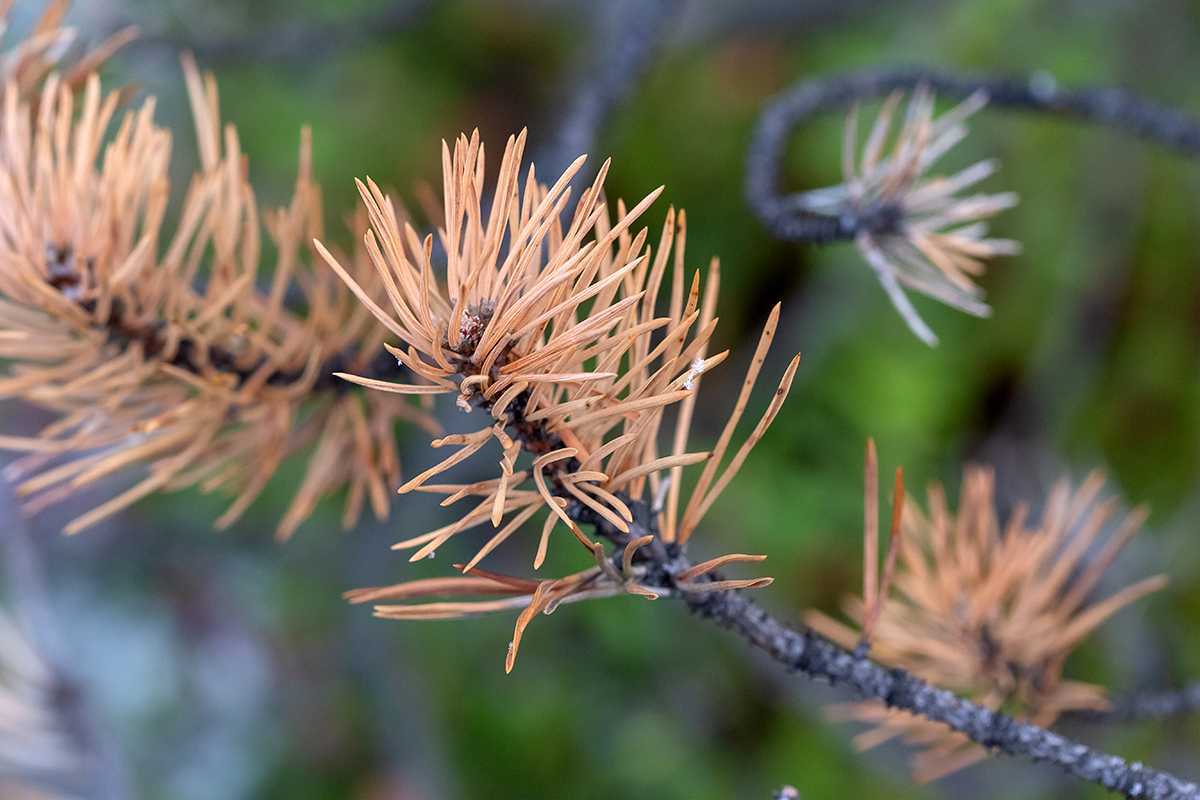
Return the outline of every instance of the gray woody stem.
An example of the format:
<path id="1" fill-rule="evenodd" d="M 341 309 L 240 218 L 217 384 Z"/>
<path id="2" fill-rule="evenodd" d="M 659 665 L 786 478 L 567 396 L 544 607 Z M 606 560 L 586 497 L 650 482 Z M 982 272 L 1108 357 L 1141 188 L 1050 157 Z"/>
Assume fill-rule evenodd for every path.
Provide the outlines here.
<path id="1" fill-rule="evenodd" d="M 1160 800 L 1200 797 L 1200 787 L 1170 774 L 1105 753 L 1046 730 L 965 700 L 946 690 L 937 689 L 901 669 L 886 669 L 847 651 L 811 631 L 797 632 L 783 625 L 737 592 L 683 596 L 690 610 L 732 630 L 769 654 L 773 659 L 806 676 L 849 687 L 860 697 L 882 699 L 888 706 L 909 711 L 959 731 L 977 743 L 1010 755 L 1054 763 L 1072 775 L 1128 797 Z"/>
<path id="2" fill-rule="evenodd" d="M 1129 797 L 1162 800 L 1200 799 L 1200 787 L 1164 772 L 1108 754 L 962 698 L 949 691 L 936 688 L 900 668 L 887 669 L 854 654 L 806 628 L 798 631 L 787 627 L 737 591 L 690 594 L 677 589 L 674 577 L 691 566 L 678 547 L 657 539 L 636 552 L 646 570 L 645 585 L 669 590 L 672 596 L 681 598 L 692 612 L 726 627 L 761 649 L 779 663 L 807 677 L 850 688 L 861 699 L 882 699 L 889 707 L 906 710 L 965 734 L 974 742 L 1010 755 L 1056 764 L 1070 774 Z M 619 560 L 626 543 L 656 530 L 645 501 L 630 501 L 634 521 L 628 533 L 620 532 L 600 517 L 574 503 L 567 510 L 578 522 L 595 525 L 597 533 L 616 545 L 614 559 Z M 698 578 L 698 582 L 716 579 L 712 574 Z"/>

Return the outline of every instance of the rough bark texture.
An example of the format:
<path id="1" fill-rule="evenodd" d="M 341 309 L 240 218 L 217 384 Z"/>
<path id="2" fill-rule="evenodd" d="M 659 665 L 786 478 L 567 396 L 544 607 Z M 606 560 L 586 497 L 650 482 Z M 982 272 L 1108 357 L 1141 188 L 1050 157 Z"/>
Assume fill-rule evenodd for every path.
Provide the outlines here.
<path id="1" fill-rule="evenodd" d="M 674 578 L 692 565 L 677 546 L 657 539 L 638 550 L 635 561 L 645 568 L 644 585 L 664 589 L 684 601 L 690 611 L 731 630 L 792 671 L 847 688 L 861 699 L 881 699 L 890 707 L 907 710 L 961 732 L 977 743 L 1008 755 L 1053 763 L 1074 776 L 1130 798 L 1172 799 L 1200 798 L 1200 787 L 1168 773 L 1125 760 L 975 703 L 933 686 L 900 668 L 885 668 L 851 652 L 805 628 L 796 630 L 784 625 L 739 592 L 687 593 L 677 588 Z M 579 523 L 596 525 L 596 532 L 614 544 L 614 563 L 618 563 L 625 544 L 654 531 L 653 516 L 643 501 L 628 502 L 635 520 L 627 534 L 617 530 L 587 509 L 573 503 L 567 510 Z M 696 584 L 720 579 L 714 572 L 692 581 Z"/>

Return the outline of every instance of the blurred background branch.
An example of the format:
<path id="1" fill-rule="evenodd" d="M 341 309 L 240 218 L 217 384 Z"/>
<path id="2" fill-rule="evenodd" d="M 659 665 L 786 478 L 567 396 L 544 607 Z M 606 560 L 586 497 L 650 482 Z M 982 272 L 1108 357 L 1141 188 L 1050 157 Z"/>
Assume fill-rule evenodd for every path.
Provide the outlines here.
<path id="1" fill-rule="evenodd" d="M 955 74 L 928 67 L 912 66 L 895 68 L 871 68 L 849 74 L 803 80 L 770 100 L 757 120 L 746 163 L 746 196 L 762 221 L 779 239 L 803 242 L 823 242 L 852 238 L 861 230 L 885 224 L 881 215 L 890 211 L 886 206 L 877 207 L 875 216 L 844 217 L 824 215 L 796 207 L 797 194 L 783 194 L 780 173 L 787 142 L 792 133 L 822 111 L 847 109 L 853 103 L 881 98 L 897 90 L 912 91 L 920 86 L 959 101 L 981 91 L 989 107 L 1066 116 L 1083 122 L 1110 126 L 1193 157 L 1200 155 L 1200 121 L 1180 109 L 1157 104 L 1118 87 L 1063 87 L 1047 72 L 1038 72 L 1027 80 Z"/>
<path id="2" fill-rule="evenodd" d="M 567 108 L 550 139 L 534 152 L 534 163 L 540 165 L 546 175 L 560 175 L 580 155 L 594 153 L 602 127 L 620 104 L 635 88 L 642 74 L 649 66 L 656 51 L 678 23 L 685 4 L 682 0 L 626 0 L 609 6 L 612 18 L 607 33 L 592 46 L 598 49 L 597 53 L 581 52 L 585 57 L 575 69 L 585 76 L 569 94 Z M 574 193 L 578 197 L 580 184 L 586 184 L 600 164 L 592 163 L 586 171 L 578 173 L 573 181 Z"/>
<path id="3" fill-rule="evenodd" d="M 0 683 L 11 692 L 2 703 L 6 713 L 0 727 L 14 726 L 0 736 L 8 741 L 0 742 L 0 772 L 35 781 L 52 791 L 100 800 L 123 800 L 134 796 L 121 750 L 108 725 L 97 716 L 95 705 L 72 668 L 72 649 L 58 619 L 42 557 L 25 520 L 9 492 L 0 492 L 0 520 L 4 520 L 1 537 L 7 602 L 15 613 L 16 627 L 6 621 L 0 649 L 8 663 L 0 667 Z M 28 757 L 14 756 L 12 749 L 16 744 L 18 753 L 39 741 L 42 752 Z M 20 667 L 13 662 L 22 651 L 28 651 Z M 26 702 L 24 718 L 13 703 Z M 21 692 L 21 676 L 30 683 L 25 692 Z"/>

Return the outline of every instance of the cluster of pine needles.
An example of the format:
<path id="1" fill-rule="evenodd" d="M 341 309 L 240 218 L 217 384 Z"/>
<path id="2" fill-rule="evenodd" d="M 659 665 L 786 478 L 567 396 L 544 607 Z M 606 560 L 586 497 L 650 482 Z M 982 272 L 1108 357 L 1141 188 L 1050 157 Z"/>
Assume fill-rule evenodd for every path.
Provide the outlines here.
<path id="1" fill-rule="evenodd" d="M 234 523 L 265 487 L 285 458 L 309 448 L 308 470 L 277 531 L 285 538 L 309 515 L 320 497 L 348 487 L 344 523 L 352 527 L 365 500 L 384 518 L 393 490 L 442 493 L 445 506 L 468 498 L 471 506 L 452 524 L 398 543 L 423 559 L 456 534 L 488 522 L 496 531 L 461 570 L 475 574 L 479 560 L 542 513 L 534 568 L 541 567 L 555 526 L 564 526 L 598 566 L 527 591 L 518 578 L 499 586 L 500 594 L 521 586 L 515 605 L 548 612 L 558 600 L 622 592 L 657 595 L 637 584 L 638 567 L 616 570 L 568 511 L 572 503 L 628 534 L 635 503 L 653 504 L 653 530 L 665 541 L 683 546 L 778 412 L 798 365 L 794 358 L 755 429 L 735 452 L 730 445 L 778 325 L 778 306 L 768 320 L 730 421 L 713 450 L 688 449 L 688 436 L 701 377 L 728 354 L 710 354 L 720 270 L 715 259 L 704 277 L 683 267 L 686 215 L 669 210 L 656 244 L 634 226 L 662 189 L 631 207 L 604 199 L 607 163 L 576 202 L 568 189 L 583 157 L 547 187 L 522 161 L 525 133 L 508 140 L 494 190 L 484 190 L 485 150 L 475 134 L 444 146 L 444 205 L 436 234 L 421 235 L 401 204 L 367 179 L 354 225 L 358 246 L 349 254 L 328 247 L 307 129 L 301 132 L 299 172 L 292 202 L 280 209 L 258 209 L 235 127 L 220 123 L 216 82 L 183 58 L 201 162 L 176 217 L 167 221 L 171 134 L 154 122 L 154 99 L 121 114 L 122 93 L 103 93 L 94 71 L 77 86 L 61 76 L 48 54 L 36 79 L 7 79 L 0 132 L 0 355 L 10 363 L 0 393 L 48 409 L 56 418 L 34 436 L 0 436 L 0 446 L 25 453 L 6 469 L 30 514 L 133 467 L 146 468 L 138 482 L 68 523 L 66 533 L 82 531 L 156 490 L 232 488 L 237 495 L 217 526 Z M 462 412 L 480 411 L 487 420 L 478 431 L 435 439 L 453 454 L 402 485 L 393 429 L 401 419 L 439 433 L 427 409 L 436 394 L 452 394 Z M 500 446 L 499 477 L 467 485 L 431 482 L 495 440 Z M 433 584 L 440 591 L 478 591 L 479 574 Z M 419 608 L 380 607 L 383 616 L 434 615 L 444 603 Z M 279 253 L 272 269 L 262 263 L 261 228 L 265 227 Z M 419 587 L 351 593 L 353 598 L 429 594 Z M 681 497 L 688 466 L 701 470 L 686 504 Z M 765 584 L 757 580 L 706 583 L 716 589 Z M 38 29 L 58 30 L 60 4 Z"/>
<path id="2" fill-rule="evenodd" d="M 408 349 L 387 346 L 398 361 L 426 382 L 404 385 L 345 373 L 346 380 L 393 394 L 452 394 L 462 411 L 482 410 L 487 416 L 479 431 L 436 439 L 432 446 L 458 448 L 448 457 L 399 488 L 444 494 L 443 506 L 471 497 L 475 504 L 454 523 L 397 543 L 397 549 L 416 548 L 412 561 L 430 556 L 455 534 L 488 523 L 497 531 L 462 568 L 468 577 L 413 582 L 348 594 L 355 601 L 486 593 L 514 595 L 501 600 L 378 606 L 378 615 L 397 618 L 447 617 L 524 607 L 509 655 L 509 669 L 528 617 L 566 601 L 629 592 L 655 597 L 657 593 L 638 584 L 633 558 L 637 543 L 627 546 L 621 571 L 606 559 L 602 545 L 589 539 L 568 510 L 572 501 L 627 534 L 634 519 L 631 505 L 640 501 L 654 508 L 653 528 L 665 542 L 684 545 L 780 409 L 799 363 L 793 357 L 773 398 L 749 438 L 727 461 L 725 457 L 778 325 L 779 306 L 770 315 L 733 412 L 713 451 L 689 451 L 688 436 L 702 375 L 725 359 L 727 352 L 706 355 L 713 328 L 720 265 L 713 260 L 702 288 L 699 271 L 687 278 L 683 263 L 686 215 L 669 210 L 655 250 L 646 244 L 647 230 L 632 234 L 629 228 L 662 191 L 658 189 L 631 209 L 618 201 L 612 220 L 602 192 L 607 162 L 563 225 L 571 178 L 582 163 L 580 159 L 548 188 L 538 183 L 532 166 L 520 185 L 524 133 L 507 141 L 494 193 L 483 196 L 484 150 L 476 135 L 444 148 L 445 224 L 438 232 L 447 261 L 445 285 L 432 267 L 433 235 L 421 238 L 411 224 L 401 224 L 390 202 L 372 182 L 358 184 L 373 226 L 365 242 L 389 296 L 391 310 L 377 306 L 336 258 L 320 247 L 325 259 Z M 561 524 L 595 557 L 596 565 L 581 573 L 542 583 L 478 571 L 479 561 L 540 512 L 546 513 L 533 567 L 542 566 L 552 531 Z M 498 478 L 469 484 L 433 484 L 428 481 L 478 452 L 495 439 L 501 450 Z M 680 500 L 684 468 L 705 463 L 686 506 Z M 655 308 L 669 268 L 671 278 L 666 315 Z M 712 585 L 715 589 L 764 585 L 760 579 Z M 659 452 L 661 433 L 670 433 L 670 450 Z"/>
<path id="3" fill-rule="evenodd" d="M 1066 711 L 1105 710 L 1110 704 L 1102 687 L 1062 678 L 1066 659 L 1102 622 L 1130 603 L 1165 586 L 1165 575 L 1145 578 L 1095 603 L 1090 598 L 1103 576 L 1146 519 L 1147 509 L 1139 506 L 1114 525 L 1119 509 L 1117 498 L 1100 499 L 1105 476 L 1094 470 L 1074 492 L 1067 478 L 1054 485 L 1037 522 L 1031 522 L 1029 505 L 1021 503 L 1002 525 L 994 504 L 994 476 L 990 469 L 973 465 L 964 471 L 958 514 L 950 512 L 942 486 L 930 484 L 927 515 L 904 491 L 902 473 L 897 470 L 891 527 L 882 574 L 878 562 L 878 503 L 875 446 L 871 441 L 867 448 L 863 598 L 848 598 L 844 607 L 858 631 L 816 610 L 806 614 L 806 624 L 834 641 L 942 687 L 1045 728 Z M 987 757 L 987 750 L 960 733 L 874 700 L 831 706 L 831 719 L 867 722 L 874 726 L 855 739 L 862 750 L 899 736 L 925 748 L 912 756 L 916 781 L 931 781 Z"/>
<path id="4" fill-rule="evenodd" d="M 345 392 L 327 376 L 328 364 L 367 367 L 387 333 L 332 273 L 312 267 L 311 241 L 324 234 L 319 187 L 311 179 L 311 143 L 302 131 L 299 170 L 292 202 L 282 209 L 258 209 L 235 128 L 221 125 L 215 81 L 183 59 L 201 161 L 176 218 L 167 221 L 171 132 L 154 123 L 154 98 L 118 116 L 122 93 L 103 93 L 94 71 L 77 82 L 53 70 L 52 51 L 34 48 L 34 43 L 62 41 L 70 33 L 56 30 L 62 4 L 55 3 L 30 38 L 6 57 L 0 130 L 0 355 L 10 363 L 0 393 L 49 410 L 56 418 L 34 437 L 0 437 L 0 447 L 26 453 L 5 469 L 31 514 L 91 485 L 141 464 L 149 468 L 141 481 L 66 524 L 66 533 L 82 531 L 156 490 L 231 488 L 238 496 L 216 525 L 226 527 L 244 513 L 286 457 L 313 445 L 307 472 L 277 531 L 285 538 L 309 515 L 320 497 L 349 486 L 344 522 L 353 525 L 366 498 L 383 518 L 400 470 L 394 439 L 395 422 L 404 419 L 437 429 L 427 414 L 395 397 Z M 382 291 L 364 252 L 347 259 L 367 292 Z M 279 251 L 268 284 L 261 287 L 263 225 Z"/>

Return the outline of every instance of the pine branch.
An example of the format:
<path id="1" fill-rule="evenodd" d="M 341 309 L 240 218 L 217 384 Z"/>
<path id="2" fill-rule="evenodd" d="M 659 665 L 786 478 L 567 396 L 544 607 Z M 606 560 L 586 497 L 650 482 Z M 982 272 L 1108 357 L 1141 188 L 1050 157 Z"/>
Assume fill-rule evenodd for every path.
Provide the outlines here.
<path id="1" fill-rule="evenodd" d="M 0 447 L 28 454 L 5 471 L 31 514 L 110 474 L 144 463 L 149 473 L 141 482 L 68 523 L 67 532 L 82 530 L 153 491 L 191 486 L 232 489 L 238 495 L 216 526 L 231 525 L 264 489 L 285 457 L 315 445 L 304 479 L 276 532 L 284 539 L 308 516 L 318 498 L 349 485 L 343 524 L 351 527 L 367 500 L 378 518 L 388 514 L 388 488 L 400 483 L 400 467 L 391 428 L 400 418 L 437 430 L 432 418 L 398 398 L 362 398 L 333 373 L 360 370 L 382 377 L 398 374 L 397 360 L 380 350 L 386 332 L 332 274 L 313 267 L 309 240 L 324 230 L 319 188 L 311 181 L 311 141 L 303 130 L 295 195 L 284 209 L 258 209 L 234 128 L 221 125 L 216 83 L 183 58 L 202 160 L 169 241 L 162 230 L 167 207 L 170 134 L 153 123 L 153 99 L 126 115 L 111 142 L 103 136 L 120 103 L 116 92 L 104 96 L 93 74 L 80 98 L 55 74 L 46 79 L 39 100 L 5 105 L 4 206 L 13 210 L 1 227 L 11 253 L 0 273 L 3 314 L 0 349 L 8 364 L 0 392 L 49 409 L 60 416 L 36 436 L 0 437 Z M 263 226 L 278 248 L 270 286 L 258 288 Z M 373 281 L 369 255 L 360 248 L 352 254 L 351 272 L 370 271 L 363 279 L 368 296 L 383 300 L 385 288 Z M 301 302 L 288 302 L 289 287 L 298 287 Z M 351 224 L 366 229 L 363 213 Z"/>
<path id="2" fill-rule="evenodd" d="M 731 630 L 787 668 L 810 678 L 848 687 L 858 698 L 883 700 L 888 707 L 908 711 L 963 733 L 976 743 L 1011 756 L 1052 763 L 1074 776 L 1130 798 L 1162 800 L 1200 797 L 1200 787 L 1171 774 L 1122 759 L 960 697 L 947 690 L 938 689 L 900 668 L 888 669 L 835 644 L 806 627 L 796 630 L 784 625 L 738 591 L 691 593 L 678 589 L 676 577 L 692 567 L 679 548 L 655 537 L 652 543 L 637 550 L 635 561 L 647 568 L 643 585 L 683 600 L 691 612 Z M 614 545 L 614 564 L 627 543 L 654 531 L 653 516 L 644 502 L 630 501 L 635 520 L 626 534 L 584 508 L 572 504 L 567 512 L 580 522 L 595 525 L 597 532 Z M 695 579 L 702 584 L 720 579 L 712 572 Z"/>
<path id="3" fill-rule="evenodd" d="M 398 543 L 396 548 L 418 548 L 410 560 L 425 558 L 460 531 L 490 521 L 497 532 L 458 575 L 348 591 L 351 603 L 501 594 L 499 599 L 375 605 L 375 615 L 396 619 L 436 619 L 521 609 L 505 661 L 509 671 L 531 618 L 567 602 L 626 593 L 682 598 L 690 610 L 735 631 L 782 663 L 806 676 L 848 685 L 863 699 L 876 699 L 961 733 L 977 744 L 1016 756 L 1054 762 L 1070 773 L 1131 797 L 1200 797 L 1197 787 L 1168 774 L 1124 761 L 932 686 L 903 669 L 886 669 L 806 628 L 790 630 L 732 589 L 765 585 L 771 580 L 725 581 L 714 570 L 731 561 L 756 562 L 763 556 L 733 554 L 694 565 L 684 556 L 684 545 L 704 514 L 770 424 L 786 395 L 798 362 L 793 359 L 759 424 L 719 477 L 718 472 L 776 330 L 778 307 L 768 320 L 733 413 L 711 453 L 686 453 L 696 382 L 725 355 L 704 358 L 715 305 L 715 275 L 701 304 L 698 274 L 685 304 L 681 251 L 677 249 L 669 317 L 654 323 L 654 300 L 676 227 L 669 213 L 657 256 L 630 260 L 645 238 L 617 239 L 595 211 L 601 181 L 587 191 L 570 229 L 551 238 L 576 246 L 585 231 L 600 224 L 601 247 L 574 257 L 566 246 L 551 251 L 544 266 L 521 273 L 518 284 L 497 257 L 507 205 L 525 208 L 514 182 L 524 137 L 508 141 L 495 202 L 502 208 L 484 223 L 479 186 L 465 181 L 480 172 L 482 145 L 467 136 L 443 151 L 448 194 L 455 198 L 449 214 L 447 290 L 430 291 L 429 245 L 411 240 L 407 251 L 375 185 L 359 185 L 388 257 L 374 260 L 389 285 L 401 287 L 394 316 L 374 305 L 371 311 L 410 345 L 403 361 L 434 385 L 390 385 L 351 375 L 347 378 L 392 393 L 455 393 L 458 407 L 488 413 L 480 430 L 435 441 L 461 449 L 401 488 L 445 493 L 448 503 L 469 495 L 480 500 L 458 523 Z M 534 567 L 543 559 L 548 535 L 560 518 L 595 558 L 595 567 L 555 580 L 532 580 L 477 569 L 478 562 L 542 507 L 549 509 Z M 427 480 L 469 458 L 493 437 L 505 448 L 500 477 L 471 484 L 426 484 Z M 548 231 L 559 221 L 569 172 L 541 194 L 538 215 L 508 222 L 517 231 Z M 662 457 L 655 444 L 664 405 L 679 402 L 672 456 Z M 678 493 L 681 467 L 704 462 L 705 468 L 681 517 Z M 627 376 L 581 362 L 595 351 L 611 370 L 636 338 Z M 615 547 L 610 555 L 581 531 L 588 524 Z M 666 329 L 659 344 L 637 335 L 649 325 Z M 623 231 L 654 197 L 620 218 Z M 515 469 L 521 451 L 534 456 L 529 469 Z M 701 331 L 689 346 L 686 332 L 699 318 Z M 591 266 L 582 258 L 612 253 L 617 255 Z M 530 385 L 568 383 L 545 394 Z M 331 267 L 350 280 L 336 259 L 325 256 Z M 578 313 L 583 301 L 596 297 L 586 316 Z M 567 289 L 550 299 L 554 286 L 571 286 Z M 612 318 L 615 332 L 598 327 Z"/>
<path id="4" fill-rule="evenodd" d="M 223 347 L 186 336 L 179 338 L 177 342 L 169 342 L 164 323 L 147 327 L 126 319 L 123 302 L 114 300 L 107 320 L 93 327 L 106 334 L 108 341 L 123 347 L 137 343 L 148 358 L 158 356 L 169 347 L 174 347 L 171 357 L 162 362 L 186 371 L 199 378 L 205 376 L 207 368 L 211 367 L 234 379 L 234 386 L 239 389 L 268 363 L 265 355 L 260 355 L 248 365 L 240 365 L 238 355 Z M 325 393 L 344 394 L 354 386 L 337 378 L 334 373 L 346 371 L 363 360 L 360 345 L 352 344 L 323 361 L 317 372 L 317 376 L 306 390 L 310 398 Z M 366 365 L 363 375 L 382 380 L 395 379 L 408 373 L 393 357 L 383 351 L 376 354 Z M 286 387 L 306 379 L 306 369 L 274 369 L 263 382 L 265 386 Z M 81 310 L 90 315 L 96 311 L 95 300 L 85 300 L 78 303 Z"/>
<path id="5" fill-rule="evenodd" d="M 889 670 L 855 655 L 807 630 L 799 633 L 784 626 L 760 608 L 736 592 L 684 597 L 690 610 L 736 632 L 777 661 L 807 677 L 846 685 L 863 699 L 881 698 L 889 707 L 906 710 L 961 732 L 977 743 L 1009 755 L 1053 763 L 1070 774 L 1131 798 L 1200 798 L 1196 783 L 1186 782 L 1170 774 L 1111 755 L 966 700 L 946 690 L 937 689 L 899 669 Z"/>
<path id="6" fill-rule="evenodd" d="M 953 74 L 919 66 L 862 70 L 844 75 L 802 81 L 773 98 L 761 111 L 748 152 L 744 188 L 751 208 L 778 239 L 818 243 L 852 239 L 861 231 L 875 231 L 895 224 L 894 209 L 884 205 L 862 215 L 827 215 L 802 207 L 798 194 L 784 193 L 780 173 L 786 145 L 791 133 L 819 113 L 851 103 L 922 85 L 951 98 L 965 98 L 981 90 L 987 93 L 989 107 L 1057 115 L 1083 122 L 1110 126 L 1193 157 L 1200 156 L 1200 121 L 1177 109 L 1155 104 L 1131 92 L 1113 87 L 1060 88 L 1052 77 L 1041 72 L 1026 80 Z"/>

